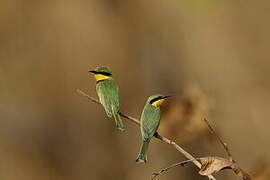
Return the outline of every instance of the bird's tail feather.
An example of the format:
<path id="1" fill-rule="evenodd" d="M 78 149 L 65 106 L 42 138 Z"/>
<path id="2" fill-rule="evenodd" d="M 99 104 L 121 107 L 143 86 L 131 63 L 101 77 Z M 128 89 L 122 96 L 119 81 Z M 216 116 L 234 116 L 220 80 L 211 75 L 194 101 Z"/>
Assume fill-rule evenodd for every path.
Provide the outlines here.
<path id="1" fill-rule="evenodd" d="M 114 117 L 116 125 L 116 129 L 122 131 L 126 130 L 125 129 L 121 116 L 120 117 L 119 113 L 118 113 L 114 115 Z"/>
<path id="2" fill-rule="evenodd" d="M 140 163 L 144 162 L 145 164 L 147 161 L 147 154 L 149 143 L 149 141 L 145 141 L 143 140 L 140 150 L 140 152 L 136 160 L 136 162 Z"/>

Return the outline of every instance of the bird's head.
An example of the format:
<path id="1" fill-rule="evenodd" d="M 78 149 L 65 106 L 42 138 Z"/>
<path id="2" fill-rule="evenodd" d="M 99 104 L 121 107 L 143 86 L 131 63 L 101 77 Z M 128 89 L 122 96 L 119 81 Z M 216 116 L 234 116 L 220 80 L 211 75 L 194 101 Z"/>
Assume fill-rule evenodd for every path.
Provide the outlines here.
<path id="1" fill-rule="evenodd" d="M 101 81 L 105 80 L 110 79 L 112 78 L 112 74 L 110 69 L 107 67 L 98 67 L 94 70 L 90 70 L 89 72 L 94 74 L 94 76 L 97 81 Z"/>
<path id="2" fill-rule="evenodd" d="M 155 107 L 159 107 L 164 103 L 165 99 L 169 98 L 170 97 L 172 96 L 168 95 L 163 95 L 157 94 L 159 95 L 153 95 L 148 98 L 148 103 Z"/>

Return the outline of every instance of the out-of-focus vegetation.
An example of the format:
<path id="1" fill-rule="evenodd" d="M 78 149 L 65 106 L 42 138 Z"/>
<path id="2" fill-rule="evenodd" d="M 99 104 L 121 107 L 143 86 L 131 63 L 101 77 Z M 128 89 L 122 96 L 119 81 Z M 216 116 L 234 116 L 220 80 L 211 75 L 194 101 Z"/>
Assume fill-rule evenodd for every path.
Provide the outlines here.
<path id="1" fill-rule="evenodd" d="M 136 165 L 135 160 L 140 144 L 140 130 L 128 123 L 126 133 L 120 133 L 115 130 L 113 121 L 109 121 L 101 107 L 90 103 L 75 93 L 75 88 L 82 88 L 95 97 L 95 81 L 86 71 L 100 65 L 107 65 L 112 69 L 120 87 L 121 93 L 121 109 L 134 117 L 139 117 L 147 96 L 157 93 L 171 93 L 175 96 L 164 108 L 164 116 L 160 128 L 160 132 L 174 139 L 197 157 L 215 155 L 223 156 L 224 152 L 219 143 L 211 139 L 205 125 L 200 121 L 205 116 L 215 124 L 218 132 L 230 146 L 232 152 L 239 165 L 250 172 L 254 171 L 260 180 L 269 178 L 264 170 L 259 176 L 258 163 L 262 159 L 269 163 L 270 88 L 269 73 L 270 63 L 269 44 L 270 40 L 269 1 L 215 1 L 141 0 L 136 1 L 116 0 L 55 0 L 41 1 L 1 0 L 0 6 L 0 180 L 20 180 L 117 179 L 129 180 L 149 178 L 153 172 L 174 162 L 181 161 L 184 157 L 165 145 L 156 141 L 152 142 L 149 154 L 149 162 L 145 165 Z M 197 174 L 197 169 L 191 165 L 186 168 L 177 168 L 159 179 L 205 179 Z M 224 171 L 216 179 L 238 179 L 232 173 Z"/>

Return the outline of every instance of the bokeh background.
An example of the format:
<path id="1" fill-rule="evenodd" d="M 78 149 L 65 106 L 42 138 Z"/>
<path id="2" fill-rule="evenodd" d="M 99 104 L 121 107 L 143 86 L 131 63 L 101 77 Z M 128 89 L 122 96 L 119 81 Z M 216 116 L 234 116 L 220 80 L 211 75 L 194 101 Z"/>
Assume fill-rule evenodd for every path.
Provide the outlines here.
<path id="1" fill-rule="evenodd" d="M 87 71 L 101 65 L 110 66 L 120 87 L 121 103 L 121 110 L 135 117 L 139 117 L 147 97 L 156 93 L 169 93 L 175 96 L 163 107 L 164 113 L 159 132 L 175 140 L 196 157 L 212 155 L 226 157 L 223 149 L 216 139 L 210 134 L 202 120 L 206 116 L 229 145 L 234 156 L 240 166 L 252 174 L 258 180 L 270 179 L 269 165 L 270 87 L 269 75 L 270 61 L 269 44 L 270 40 L 269 1 L 233 0 L 222 1 L 210 0 L 205 1 L 191 0 L 139 0 L 135 1 L 121 0 L 50 0 L 43 1 L 24 0 L 1 0 L 0 5 L 0 159 L 0 180 L 104 180 L 111 179 L 122 180 L 149 179 L 152 173 L 171 164 L 186 159 L 170 146 L 156 140 L 152 141 L 149 153 L 149 162 L 143 166 L 135 163 L 140 143 L 140 130 L 135 126 L 127 121 L 125 133 L 116 132 L 114 122 L 109 120 L 100 106 L 89 102 L 75 92 L 78 87 L 96 98 L 95 81 Z M 160 177 L 159 180 L 190 179 L 207 179 L 197 174 L 198 169 L 191 164 L 184 168 L 178 167 Z M 231 171 L 224 171 L 215 176 L 221 180 L 239 180 Z"/>

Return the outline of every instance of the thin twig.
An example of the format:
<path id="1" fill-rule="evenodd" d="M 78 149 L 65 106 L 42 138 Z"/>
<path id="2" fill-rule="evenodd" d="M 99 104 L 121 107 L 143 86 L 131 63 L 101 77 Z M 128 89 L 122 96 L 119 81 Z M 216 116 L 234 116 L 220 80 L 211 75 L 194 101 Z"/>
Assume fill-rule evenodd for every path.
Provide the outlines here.
<path id="1" fill-rule="evenodd" d="M 231 167 L 234 172 L 239 176 L 243 178 L 243 180 L 251 180 L 251 176 L 240 167 L 236 164 L 236 162 L 233 158 L 228 146 L 215 131 L 213 127 L 212 127 L 209 122 L 205 117 L 204 120 L 208 127 L 211 133 L 215 135 L 224 148 L 226 152 L 230 162 L 232 163 L 232 166 Z"/>
<path id="2" fill-rule="evenodd" d="M 162 174 L 175 167 L 179 166 L 183 166 L 188 163 L 191 162 L 195 161 L 196 160 L 198 159 L 192 159 L 190 160 L 182 161 L 171 165 L 165 168 L 160 170 L 159 172 L 155 173 L 154 172 L 151 178 L 151 180 L 155 179 L 156 177 Z"/>
<path id="3" fill-rule="evenodd" d="M 192 160 L 192 161 L 200 170 L 201 166 L 201 163 L 190 154 L 177 144 L 173 141 L 167 138 L 160 135 L 161 134 L 156 133 L 155 136 L 158 139 L 168 144 L 173 146 L 173 147 L 187 158 L 187 159 Z M 90 96 L 79 89 L 78 89 L 75 91 L 79 94 L 80 94 L 88 99 L 93 102 L 96 103 L 100 104 L 100 102 L 96 99 Z M 140 125 L 140 121 L 137 119 L 127 115 L 121 112 L 120 111 L 120 115 L 128 120 L 129 120 L 137 125 Z M 210 175 L 207 177 L 211 180 L 217 180 L 211 175 Z"/>
<path id="4" fill-rule="evenodd" d="M 234 163 L 235 163 L 235 160 L 234 160 L 230 151 L 228 147 L 227 143 L 224 142 L 219 135 L 215 132 L 214 128 L 210 125 L 209 121 L 205 118 L 204 119 L 204 120 L 208 127 L 211 133 L 215 135 L 224 148 L 228 156 L 230 161 Z"/>

